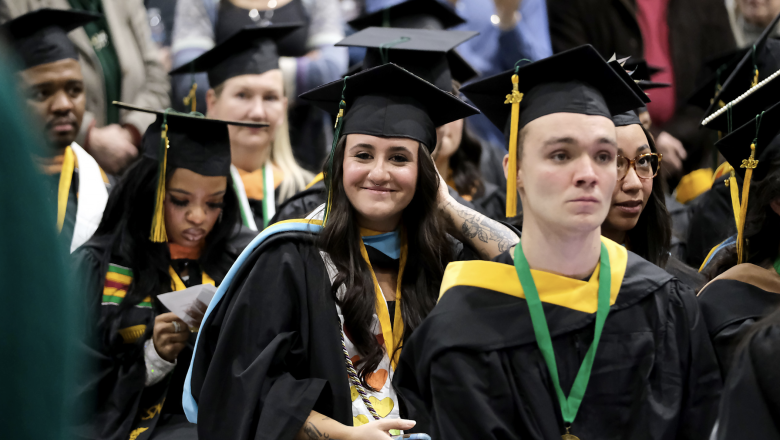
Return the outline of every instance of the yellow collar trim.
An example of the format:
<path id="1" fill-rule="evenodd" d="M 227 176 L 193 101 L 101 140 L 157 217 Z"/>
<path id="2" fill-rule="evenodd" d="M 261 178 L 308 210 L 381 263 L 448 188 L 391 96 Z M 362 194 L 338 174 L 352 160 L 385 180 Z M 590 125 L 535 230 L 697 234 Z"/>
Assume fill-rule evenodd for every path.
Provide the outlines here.
<path id="1" fill-rule="evenodd" d="M 495 291 L 520 298 L 525 298 L 525 296 L 514 266 L 490 261 L 464 261 L 449 263 L 443 278 L 439 299 L 450 289 L 457 286 L 471 286 Z M 538 290 L 541 301 L 587 313 L 596 313 L 598 305 L 597 303 L 598 279 L 600 268 L 600 263 L 596 268 L 589 281 L 583 281 L 532 269 L 531 273 Z M 600 238 L 606 247 L 609 255 L 611 270 L 611 285 L 610 306 L 615 303 L 625 274 L 627 263 L 627 252 L 625 248 L 604 237 Z"/>
<path id="2" fill-rule="evenodd" d="M 173 268 L 169 265 L 169 273 L 171 277 L 172 281 L 171 286 L 174 291 L 179 291 L 187 289 L 185 285 L 179 276 Z M 209 284 L 213 286 L 216 286 L 215 282 L 209 275 L 202 271 L 202 278 L 203 284 Z"/>
<path id="3" fill-rule="evenodd" d="M 66 211 L 68 198 L 70 191 L 73 173 L 76 166 L 76 158 L 74 153 L 70 146 L 65 148 L 63 162 L 59 180 L 58 191 L 57 225 L 58 232 L 61 232 L 64 222 Z"/>

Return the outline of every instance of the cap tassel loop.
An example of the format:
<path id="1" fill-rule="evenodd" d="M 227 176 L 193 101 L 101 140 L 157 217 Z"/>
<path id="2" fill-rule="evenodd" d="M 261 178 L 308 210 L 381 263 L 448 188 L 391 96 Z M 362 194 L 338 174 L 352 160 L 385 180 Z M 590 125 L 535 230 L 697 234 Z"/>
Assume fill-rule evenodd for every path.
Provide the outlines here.
<path id="1" fill-rule="evenodd" d="M 196 99 L 197 83 L 193 81 L 191 88 L 187 96 L 183 98 L 183 102 L 185 106 L 190 106 L 192 112 L 196 112 L 197 103 Z"/>
<path id="2" fill-rule="evenodd" d="M 155 205 L 151 226 L 150 241 L 157 243 L 166 243 L 168 240 L 165 225 L 164 212 L 165 188 L 167 160 L 167 152 L 169 147 L 169 143 L 167 135 L 168 126 L 167 125 L 167 109 L 163 117 L 163 121 L 161 135 L 160 150 L 158 156 L 159 160 L 158 171 L 158 176 Z"/>
<path id="3" fill-rule="evenodd" d="M 334 128 L 335 128 L 331 150 L 328 159 L 326 171 L 324 174 L 324 179 L 327 185 L 328 193 L 326 207 L 323 222 L 324 227 L 327 223 L 332 205 L 333 183 L 332 179 L 333 175 L 333 166 L 336 147 L 339 140 L 342 127 L 346 104 L 344 95 L 346 88 L 346 82 L 349 76 L 345 76 L 341 99 L 339 105 L 339 112 L 337 116 Z"/>
<path id="4" fill-rule="evenodd" d="M 755 159 L 755 152 L 758 140 L 758 135 L 761 122 L 764 112 L 762 113 L 756 116 L 756 135 L 750 147 L 751 151 L 750 155 L 748 159 L 743 159 L 742 163 L 740 167 L 746 169 L 743 185 L 742 198 L 742 202 L 740 208 L 740 215 L 738 225 L 737 250 L 738 264 L 744 263 L 744 229 L 748 205 L 749 190 L 753 171 L 757 166 L 759 161 Z"/>
<path id="5" fill-rule="evenodd" d="M 504 104 L 511 104 L 511 115 L 510 136 L 508 148 L 508 171 L 510 175 L 517 175 L 517 146 L 519 126 L 519 120 L 520 104 L 523 98 L 524 94 L 519 92 L 518 88 L 519 78 L 516 72 L 511 78 L 513 89 L 511 93 L 507 95 Z M 506 217 L 511 218 L 517 216 L 517 191 L 516 184 L 513 184 L 512 179 L 509 179 L 507 184 L 506 201 Z M 518 66 L 515 70 L 517 73 Z"/>

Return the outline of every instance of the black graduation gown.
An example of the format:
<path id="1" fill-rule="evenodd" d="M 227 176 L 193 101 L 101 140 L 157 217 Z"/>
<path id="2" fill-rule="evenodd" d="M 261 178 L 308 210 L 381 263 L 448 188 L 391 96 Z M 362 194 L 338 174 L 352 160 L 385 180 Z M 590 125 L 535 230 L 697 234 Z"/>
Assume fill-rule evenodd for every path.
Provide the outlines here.
<path id="1" fill-rule="evenodd" d="M 748 439 L 780 440 L 780 375 L 777 370 L 780 363 L 780 326 L 776 321 L 772 324 L 761 327 L 738 353 L 725 384 L 721 400 L 716 440 Z"/>
<path id="2" fill-rule="evenodd" d="M 730 370 L 739 344 L 757 321 L 770 314 L 780 306 L 780 276 L 766 269 L 750 264 L 741 264 L 730 269 L 715 279 L 704 288 L 697 298 L 719 362 L 724 379 Z"/>
<path id="3" fill-rule="evenodd" d="M 396 390 L 409 409 L 409 416 L 418 422 L 415 430 L 429 433 L 434 440 L 481 439 L 534 439 L 559 440 L 564 431 L 561 412 L 547 368 L 536 342 L 527 304 L 524 299 L 480 287 L 456 286 L 446 291 L 433 311 L 406 344 L 393 380 Z M 715 420 L 721 380 L 714 354 L 693 293 L 664 271 L 629 252 L 625 274 L 619 293 L 606 322 L 585 396 L 571 432 L 582 439 L 706 439 Z M 553 342 L 562 389 L 568 396 L 576 374 L 593 339 L 595 315 L 556 305 L 545 303 L 544 308 Z M 506 252 L 493 261 L 512 265 L 511 255 Z"/>
<path id="4" fill-rule="evenodd" d="M 191 392 L 198 405 L 198 435 L 201 440 L 218 439 L 252 439 L 289 440 L 293 439 L 313 409 L 349 427 L 353 422 L 352 405 L 340 333 L 340 324 L 328 274 L 315 242 L 316 236 L 310 233 L 287 231 L 271 235 L 253 251 L 240 267 L 224 296 L 204 321 L 192 365 Z M 462 248 L 455 256 L 459 259 L 471 258 L 469 248 Z"/>
<path id="5" fill-rule="evenodd" d="M 111 328 L 96 328 L 97 323 L 102 316 L 115 306 L 102 304 L 103 290 L 109 263 L 130 267 L 127 259 L 111 249 L 113 239 L 109 236 L 95 236 L 73 254 L 76 271 L 80 275 L 79 291 L 88 298 L 93 326 L 97 329 L 80 347 L 91 368 L 80 380 L 79 393 L 96 397 L 94 412 L 88 420 L 78 421 L 75 431 L 76 438 L 84 439 L 123 440 L 129 437 L 140 440 L 162 438 L 170 439 L 193 438 L 195 426 L 186 424 L 180 398 L 186 373 L 189 366 L 195 335 L 191 335 L 189 345 L 182 350 L 177 358 L 177 364 L 172 373 L 153 386 L 145 387 L 146 371 L 143 350 L 143 341 L 151 337 L 155 316 L 170 311 L 154 300 L 150 306 L 133 307 L 122 314 L 121 322 L 113 322 Z M 208 274 L 219 284 L 242 249 L 234 247 L 232 241 L 224 253 L 223 260 L 216 272 Z M 127 342 L 120 330 L 145 324 L 145 332 L 134 342 Z M 179 430 L 184 437 L 171 436 L 159 437 L 156 428 L 163 428 L 167 423 L 184 425 Z M 191 268 L 189 280 L 184 284 L 188 287 L 202 283 L 201 271 Z M 241 234 L 237 242 L 247 241 Z M 110 259 L 105 258 L 107 252 L 113 252 Z"/>
<path id="6" fill-rule="evenodd" d="M 736 233 L 736 229 L 729 188 L 724 185 L 722 179 L 715 182 L 712 188 L 693 201 L 690 208 L 690 220 L 688 232 L 685 263 L 695 268 L 699 268 L 711 250 L 720 243 Z M 738 175 L 737 179 L 741 195 L 742 181 Z"/>
<path id="7" fill-rule="evenodd" d="M 319 181 L 307 189 L 299 192 L 288 199 L 279 206 L 275 215 L 269 224 L 272 224 L 286 220 L 304 218 L 318 207 L 327 202 L 327 191 L 324 181 Z M 448 188 L 450 195 L 454 197 L 459 203 L 465 206 L 477 210 L 474 204 L 461 198 L 454 189 Z"/>

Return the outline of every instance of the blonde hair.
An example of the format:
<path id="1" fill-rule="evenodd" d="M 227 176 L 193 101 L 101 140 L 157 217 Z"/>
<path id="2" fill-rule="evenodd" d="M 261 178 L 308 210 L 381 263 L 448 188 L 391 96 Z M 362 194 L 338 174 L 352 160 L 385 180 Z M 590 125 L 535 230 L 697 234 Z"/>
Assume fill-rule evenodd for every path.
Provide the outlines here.
<path id="1" fill-rule="evenodd" d="M 279 203 L 289 198 L 298 192 L 304 189 L 307 184 L 314 178 L 314 174 L 301 167 L 294 158 L 289 133 L 289 129 L 286 114 L 282 123 L 276 127 L 276 132 L 273 140 L 271 144 L 271 153 L 270 158 L 283 172 L 284 178 L 279 187 Z"/>

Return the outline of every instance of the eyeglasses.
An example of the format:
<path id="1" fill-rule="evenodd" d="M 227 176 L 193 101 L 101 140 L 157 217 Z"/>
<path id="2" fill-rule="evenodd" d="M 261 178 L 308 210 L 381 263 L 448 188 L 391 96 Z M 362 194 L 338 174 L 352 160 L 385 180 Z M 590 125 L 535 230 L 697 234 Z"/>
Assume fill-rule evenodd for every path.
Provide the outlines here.
<path id="1" fill-rule="evenodd" d="M 660 164 L 662 160 L 662 154 L 656 153 L 651 153 L 647 154 L 643 154 L 632 160 L 620 155 L 617 156 L 617 174 L 618 180 L 624 179 L 631 167 L 634 167 L 637 175 L 640 179 L 649 179 L 656 176 L 660 168 Z"/>

